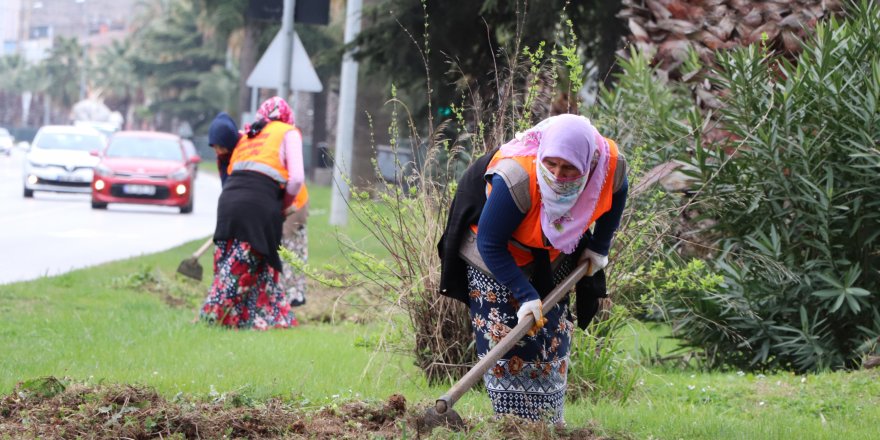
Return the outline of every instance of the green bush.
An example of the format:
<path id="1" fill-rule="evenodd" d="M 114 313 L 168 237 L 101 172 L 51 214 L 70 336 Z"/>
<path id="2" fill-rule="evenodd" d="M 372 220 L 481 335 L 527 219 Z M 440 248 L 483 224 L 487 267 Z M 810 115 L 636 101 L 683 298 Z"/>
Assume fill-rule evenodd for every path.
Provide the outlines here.
<path id="1" fill-rule="evenodd" d="M 604 136 L 614 139 L 625 153 L 630 166 L 637 166 L 636 171 L 643 170 L 639 167 L 645 164 L 649 167 L 670 159 L 689 148 L 693 142 L 692 129 L 688 123 L 688 115 L 694 110 L 688 87 L 681 83 L 671 82 L 658 77 L 658 72 L 651 64 L 650 56 L 631 48 L 628 58 L 619 58 L 617 62 L 621 72 L 615 76 L 616 82 L 614 88 L 601 88 L 594 111 L 590 116 Z M 629 175 L 631 181 L 641 174 L 631 171 Z"/>
<path id="2" fill-rule="evenodd" d="M 863 353 L 875 349 L 880 331 L 880 201 L 880 112 L 880 8 L 873 2 L 851 3 L 846 20 L 820 23 L 797 60 L 787 60 L 757 45 L 717 55 L 717 67 L 709 75 L 715 86 L 725 91 L 725 106 L 716 117 L 718 127 L 730 133 L 729 142 L 707 146 L 698 144 L 690 161 L 699 184 L 697 194 L 699 211 L 714 223 L 705 232 L 718 243 L 712 268 L 726 277 L 719 289 L 693 290 L 670 296 L 667 311 L 676 324 L 677 336 L 705 350 L 717 363 L 755 369 L 778 368 L 805 371 L 856 366 Z"/>
<path id="3" fill-rule="evenodd" d="M 608 274 L 608 289 L 612 294 L 615 303 L 630 308 L 631 313 L 643 316 L 655 307 L 657 291 L 646 283 L 643 274 L 658 262 L 671 268 L 686 264 L 675 251 L 680 242 L 682 204 L 679 195 L 666 192 L 650 182 L 656 179 L 647 176 L 653 173 L 658 165 L 669 162 L 683 151 L 691 150 L 695 137 L 689 122 L 695 110 L 688 88 L 684 84 L 663 80 L 651 64 L 649 56 L 632 49 L 628 57 L 617 60 L 621 71 L 616 77 L 615 88 L 601 90 L 590 117 L 603 135 L 616 141 L 627 160 L 629 187 L 628 200 L 620 228 L 615 235 Z"/>

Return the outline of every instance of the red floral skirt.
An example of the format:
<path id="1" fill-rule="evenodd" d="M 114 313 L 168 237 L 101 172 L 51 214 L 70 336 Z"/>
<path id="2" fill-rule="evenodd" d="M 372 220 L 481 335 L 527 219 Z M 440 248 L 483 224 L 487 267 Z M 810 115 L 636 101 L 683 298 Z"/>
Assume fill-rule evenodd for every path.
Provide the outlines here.
<path id="1" fill-rule="evenodd" d="M 287 328 L 298 325 L 279 280 L 281 274 L 268 264 L 265 257 L 254 251 L 248 243 L 234 239 L 217 241 L 214 254 L 214 279 L 207 298 L 201 308 L 200 316 L 203 321 L 228 327 L 262 330 L 274 328 Z"/>

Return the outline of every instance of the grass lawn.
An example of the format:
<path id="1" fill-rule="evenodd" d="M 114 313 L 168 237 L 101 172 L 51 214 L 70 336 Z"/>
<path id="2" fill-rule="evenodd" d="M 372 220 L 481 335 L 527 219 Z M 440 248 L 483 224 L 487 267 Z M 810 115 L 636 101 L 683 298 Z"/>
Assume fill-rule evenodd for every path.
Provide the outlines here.
<path id="1" fill-rule="evenodd" d="M 312 286 L 300 328 L 288 331 L 228 331 L 190 323 L 210 280 L 197 283 L 175 276 L 176 266 L 200 244 L 200 239 L 167 251 L 32 281 L 0 285 L 0 394 L 9 394 L 19 381 L 49 375 L 93 383 L 130 383 L 151 386 L 168 399 L 180 393 L 202 399 L 225 393 L 242 393 L 260 401 L 276 396 L 314 408 L 351 400 L 380 401 L 397 392 L 406 396 L 410 406 L 427 406 L 447 388 L 428 386 L 406 355 L 377 351 L 372 343 L 381 334 L 399 334 L 401 320 L 378 318 L 360 305 L 347 303 L 344 295 Z M 568 403 L 565 417 L 570 426 L 592 426 L 613 438 L 799 439 L 880 438 L 880 386 L 877 370 L 797 376 L 786 373 L 760 375 L 644 367 L 636 392 L 627 402 L 608 401 Z M 311 262 L 317 266 L 343 261 L 332 227 L 327 226 L 330 188 L 311 188 L 313 202 L 309 227 Z M 663 327 L 632 323 L 627 355 L 637 359 L 642 355 L 638 347 L 671 347 Z M 473 390 L 455 406 L 465 418 L 478 419 L 492 415 L 485 393 Z M 343 231 L 378 253 L 378 246 L 369 242 L 366 228 L 353 223 Z M 343 309 L 349 318 L 329 323 L 319 308 Z M 210 278 L 210 255 L 200 260 Z"/>

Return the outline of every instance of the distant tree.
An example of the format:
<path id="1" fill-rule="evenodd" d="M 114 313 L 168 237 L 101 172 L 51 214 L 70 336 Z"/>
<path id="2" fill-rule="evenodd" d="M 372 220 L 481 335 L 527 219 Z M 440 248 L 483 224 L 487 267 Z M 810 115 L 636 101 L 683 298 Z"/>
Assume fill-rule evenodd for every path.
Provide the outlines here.
<path id="1" fill-rule="evenodd" d="M 143 91 L 132 61 L 132 47 L 130 40 L 115 41 L 98 54 L 97 65 L 102 68 L 94 69 L 93 83 L 110 108 L 115 109 L 124 115 L 127 123 L 131 121 L 134 101 L 137 97 L 143 95 Z"/>
<path id="2" fill-rule="evenodd" d="M 24 92 L 39 93 L 49 84 L 42 75 L 35 73 L 41 69 L 37 66 L 29 65 L 24 58 L 19 55 L 0 56 L 0 122 L 9 125 L 27 126 L 26 115 L 21 114 L 21 99 Z"/>
<path id="3" fill-rule="evenodd" d="M 21 86 L 22 73 L 27 66 L 24 58 L 19 55 L 7 55 L 0 58 L 0 91 L 7 92 L 18 91 L 22 90 Z"/>
<path id="4" fill-rule="evenodd" d="M 231 53 L 236 54 L 238 73 L 238 92 L 237 105 L 229 110 L 235 113 L 248 108 L 250 104 L 250 89 L 246 84 L 246 80 L 257 64 L 260 55 L 268 46 L 280 27 L 280 21 L 273 23 L 257 21 L 246 12 L 251 0 L 204 0 L 206 12 L 210 15 L 218 41 L 227 41 Z M 312 60 L 319 77 L 326 80 L 338 74 L 340 61 L 342 55 L 341 42 L 342 33 L 338 26 L 331 28 L 325 26 L 296 24 L 296 30 Z M 334 9 L 341 10 L 342 0 L 331 0 Z"/>
<path id="5" fill-rule="evenodd" d="M 244 109 L 248 108 L 250 99 L 249 89 L 246 84 L 247 78 L 256 66 L 259 51 L 258 46 L 265 27 L 247 15 L 248 0 L 204 0 L 206 13 L 212 15 L 217 40 L 227 42 L 231 54 L 237 54 L 238 81 L 236 88 L 236 100 L 234 104 L 225 110 L 237 117 Z"/>
<path id="6" fill-rule="evenodd" d="M 206 14 L 202 2 L 191 0 L 171 0 L 161 7 L 161 15 L 156 16 L 132 34 L 132 62 L 135 74 L 147 79 L 147 90 L 148 112 L 140 111 L 143 115 L 149 114 L 155 117 L 154 123 L 160 128 L 167 130 L 173 129 L 174 119 L 187 121 L 195 128 L 208 122 L 219 110 L 228 108 L 231 95 L 235 93 L 234 77 L 224 69 L 226 42 L 213 38 L 215 31 L 210 15 Z"/>
<path id="7" fill-rule="evenodd" d="M 79 100 L 81 83 L 84 68 L 84 57 L 83 49 L 76 38 L 66 38 L 59 36 L 54 39 L 53 44 L 48 56 L 42 63 L 42 67 L 47 83 L 44 89 L 52 102 L 66 112 Z"/>
<path id="8" fill-rule="evenodd" d="M 615 53 L 621 40 L 623 24 L 614 17 L 621 7 L 620 0 L 605 1 L 591 0 L 572 2 L 565 0 L 522 0 L 508 1 L 490 0 L 458 2 L 452 8 L 448 3 L 434 0 L 383 0 L 364 13 L 365 27 L 357 41 L 359 58 L 366 62 L 367 69 L 388 78 L 401 88 L 416 94 L 426 94 L 425 72 L 426 62 L 431 76 L 431 97 L 441 105 L 454 101 L 460 94 L 459 89 L 466 87 L 479 89 L 484 98 L 490 97 L 497 74 L 510 67 L 508 61 L 517 49 L 526 46 L 535 47 L 540 41 L 555 42 L 560 34 L 563 15 L 571 20 L 584 61 L 594 60 L 600 80 L 608 79 Z"/>

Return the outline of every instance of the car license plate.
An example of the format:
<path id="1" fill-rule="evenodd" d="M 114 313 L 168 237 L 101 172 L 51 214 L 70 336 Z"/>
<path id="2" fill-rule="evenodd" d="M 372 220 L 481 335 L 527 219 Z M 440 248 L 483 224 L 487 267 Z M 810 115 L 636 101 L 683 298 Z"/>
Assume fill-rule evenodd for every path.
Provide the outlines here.
<path id="1" fill-rule="evenodd" d="M 145 185 L 127 184 L 123 186 L 123 192 L 127 194 L 134 195 L 155 195 L 156 191 L 155 186 L 149 185 Z"/>
<path id="2" fill-rule="evenodd" d="M 60 175 L 58 176 L 58 180 L 64 182 L 80 182 L 84 180 L 80 177 L 76 175 L 70 174 L 66 174 L 68 175 Z"/>

